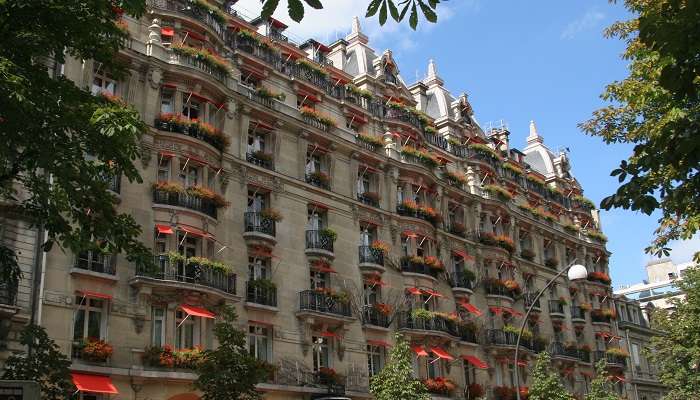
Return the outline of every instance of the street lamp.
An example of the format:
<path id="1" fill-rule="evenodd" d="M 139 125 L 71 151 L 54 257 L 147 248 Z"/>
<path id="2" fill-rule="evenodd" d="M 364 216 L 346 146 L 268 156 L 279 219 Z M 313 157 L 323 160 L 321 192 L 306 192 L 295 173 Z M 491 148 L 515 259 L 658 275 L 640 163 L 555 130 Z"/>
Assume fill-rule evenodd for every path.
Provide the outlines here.
<path id="1" fill-rule="evenodd" d="M 576 281 L 586 279 L 588 274 L 586 267 L 580 264 L 575 264 L 576 260 L 574 260 L 570 265 L 563 269 L 547 283 L 544 287 L 531 302 L 523 318 L 516 343 L 514 359 L 514 371 L 516 398 L 517 400 L 521 400 L 520 393 L 518 362 L 518 357 L 520 341 L 528 318 L 533 308 L 537 301 L 548 288 L 561 276 L 568 271 L 568 279 L 571 281 Z"/>

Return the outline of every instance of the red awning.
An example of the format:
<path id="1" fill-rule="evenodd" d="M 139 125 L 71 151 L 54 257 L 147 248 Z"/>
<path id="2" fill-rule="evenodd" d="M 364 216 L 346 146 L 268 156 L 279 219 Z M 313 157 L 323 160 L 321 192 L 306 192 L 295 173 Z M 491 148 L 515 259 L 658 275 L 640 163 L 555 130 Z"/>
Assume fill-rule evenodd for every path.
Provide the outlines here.
<path id="1" fill-rule="evenodd" d="M 517 361 L 517 365 L 523 367 L 528 365 L 528 362 L 525 360 L 520 359 L 518 360 Z"/>
<path id="2" fill-rule="evenodd" d="M 156 224 L 156 230 L 157 230 L 159 234 L 164 234 L 168 235 L 173 234 L 173 230 L 171 226 L 167 225 L 164 225 Z"/>
<path id="3" fill-rule="evenodd" d="M 475 258 L 471 256 L 466 252 L 462 250 L 453 250 L 453 253 L 458 256 L 461 257 L 466 260 L 473 259 Z"/>
<path id="4" fill-rule="evenodd" d="M 390 347 L 390 345 L 388 342 L 380 340 L 367 340 L 367 344 L 382 347 Z"/>
<path id="5" fill-rule="evenodd" d="M 413 346 L 411 347 L 415 354 L 419 357 L 428 357 L 429 354 L 427 352 L 423 347 L 424 346 L 416 345 L 418 346 Z"/>
<path id="6" fill-rule="evenodd" d="M 115 394 L 119 393 L 115 386 L 114 386 L 110 377 L 108 376 L 95 375 L 76 373 L 71 373 L 72 379 L 74 384 L 79 391 L 98 393 Z"/>
<path id="7" fill-rule="evenodd" d="M 503 309 L 500 307 L 493 306 L 488 309 L 493 313 L 497 315 L 500 315 L 502 313 Z"/>
<path id="8" fill-rule="evenodd" d="M 432 347 L 430 351 L 438 357 L 438 358 L 443 359 L 450 361 L 454 360 L 454 357 L 441 348 L 437 347 Z"/>
<path id="9" fill-rule="evenodd" d="M 593 373 L 586 371 L 580 371 L 579 374 L 586 377 L 591 378 L 593 377 Z"/>
<path id="10" fill-rule="evenodd" d="M 196 40 L 200 41 L 204 41 L 206 40 L 204 36 L 196 32 L 191 31 L 189 30 L 184 31 L 188 34 L 188 36 Z"/>
<path id="11" fill-rule="evenodd" d="M 176 156 L 176 154 L 172 152 L 166 151 L 162 151 L 159 153 L 161 157 L 168 158 L 172 158 Z"/>
<path id="12" fill-rule="evenodd" d="M 430 289 L 423 289 L 422 292 L 430 296 L 437 297 L 443 297 L 443 295 L 437 292 Z"/>
<path id="13" fill-rule="evenodd" d="M 477 307 L 470 303 L 464 300 L 461 300 L 461 301 L 457 303 L 466 310 L 472 314 L 477 315 L 475 316 L 480 316 L 483 314 L 482 313 Z"/>
<path id="14" fill-rule="evenodd" d="M 523 314 L 512 308 L 506 307 L 502 307 L 503 311 L 510 314 L 514 316 L 520 317 L 524 315 Z"/>
<path id="15" fill-rule="evenodd" d="M 488 364 L 483 361 L 475 356 L 469 355 L 462 355 L 463 359 L 476 367 L 480 369 L 488 369 Z"/>
<path id="16" fill-rule="evenodd" d="M 208 237 L 211 236 L 207 233 L 199 229 L 192 227 L 187 227 L 182 225 L 178 225 L 178 229 L 183 231 L 191 235 L 202 237 Z"/>
<path id="17" fill-rule="evenodd" d="M 171 27 L 164 27 L 162 28 L 161 29 L 161 35 L 170 37 L 174 36 L 174 29 Z"/>
<path id="18" fill-rule="evenodd" d="M 78 290 L 77 292 L 83 296 L 86 297 L 102 299 L 107 300 L 111 300 L 113 297 L 110 295 L 92 291 L 84 290 Z"/>
<path id="19" fill-rule="evenodd" d="M 182 304 L 180 307 L 183 311 L 192 316 L 213 319 L 215 318 L 215 314 L 203 308 L 189 305 Z"/>
<path id="20" fill-rule="evenodd" d="M 320 333 L 321 338 L 322 337 L 329 338 L 340 338 L 341 336 L 334 332 L 328 331 L 327 330 Z"/>
<path id="21" fill-rule="evenodd" d="M 380 279 L 382 278 L 375 277 L 371 277 L 373 278 L 369 278 L 364 281 L 366 284 L 379 286 L 382 287 L 386 286 L 387 284 Z"/>
<path id="22" fill-rule="evenodd" d="M 321 100 L 313 94 L 309 92 L 302 90 L 297 91 L 298 98 L 309 100 L 315 103 L 319 103 Z"/>
<path id="23" fill-rule="evenodd" d="M 410 237 L 414 238 L 418 236 L 415 232 L 408 230 L 406 230 L 402 232 L 402 236 Z"/>
<path id="24" fill-rule="evenodd" d="M 418 295 L 422 294 L 422 293 L 421 289 L 414 287 L 410 287 L 412 288 L 407 288 L 406 291 L 410 294 L 414 295 Z"/>

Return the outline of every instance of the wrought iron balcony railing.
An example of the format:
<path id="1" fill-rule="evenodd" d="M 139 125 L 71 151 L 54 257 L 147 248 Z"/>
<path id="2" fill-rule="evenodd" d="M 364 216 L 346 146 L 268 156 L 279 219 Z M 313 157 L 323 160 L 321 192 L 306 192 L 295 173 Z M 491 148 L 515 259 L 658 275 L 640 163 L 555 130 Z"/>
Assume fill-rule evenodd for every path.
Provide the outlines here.
<path id="1" fill-rule="evenodd" d="M 136 270 L 136 277 L 146 277 L 166 281 L 181 282 L 200 285 L 220 290 L 230 294 L 236 295 L 236 274 L 230 273 L 205 267 L 196 263 L 179 261 L 171 261 L 168 255 L 155 256 L 155 270 L 150 270 L 142 266 L 138 266 Z"/>
<path id="2" fill-rule="evenodd" d="M 386 328 L 390 327 L 389 320 L 388 316 L 382 313 L 378 310 L 372 306 L 368 306 L 368 307 L 364 309 L 362 319 L 363 324 L 367 325 L 371 325 Z"/>
<path id="3" fill-rule="evenodd" d="M 336 315 L 346 317 L 351 317 L 351 311 L 349 303 L 341 301 L 333 296 L 313 290 L 304 290 L 299 293 L 300 297 L 300 311 L 310 311 Z"/>
<path id="4" fill-rule="evenodd" d="M 425 319 L 414 317 L 410 311 L 399 313 L 398 320 L 398 329 L 406 329 L 426 331 L 436 331 L 446 333 L 452 336 L 459 337 L 455 323 L 446 319 L 437 316 Z"/>
<path id="5" fill-rule="evenodd" d="M 263 287 L 254 283 L 255 282 L 248 281 L 246 284 L 246 301 L 252 303 L 273 307 L 277 307 L 277 291 L 275 287 Z"/>
<path id="6" fill-rule="evenodd" d="M 244 214 L 245 232 L 256 232 L 265 234 L 271 236 L 276 236 L 276 222 L 270 218 L 265 216 L 260 212 L 247 212 Z"/>
<path id="7" fill-rule="evenodd" d="M 309 249 L 324 250 L 332 253 L 334 250 L 334 242 L 331 237 L 325 234 L 323 230 L 306 230 L 306 249 L 309 250 Z"/>
<path id="8" fill-rule="evenodd" d="M 154 203 L 161 204 L 183 207 L 203 213 L 213 218 L 217 219 L 217 208 L 213 201 L 203 198 L 192 196 L 185 193 L 180 193 L 170 192 L 162 190 L 154 189 L 153 198 Z"/>
<path id="9" fill-rule="evenodd" d="M 369 263 L 384 266 L 384 252 L 380 250 L 375 249 L 370 246 L 364 245 L 358 246 L 359 258 L 359 263 Z"/>

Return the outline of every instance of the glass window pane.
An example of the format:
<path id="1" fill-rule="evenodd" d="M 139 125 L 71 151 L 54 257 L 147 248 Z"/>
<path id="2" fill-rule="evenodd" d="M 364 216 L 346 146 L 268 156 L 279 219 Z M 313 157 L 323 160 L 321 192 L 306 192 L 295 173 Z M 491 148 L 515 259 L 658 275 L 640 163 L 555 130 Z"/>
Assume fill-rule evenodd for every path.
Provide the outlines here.
<path id="1" fill-rule="evenodd" d="M 85 317 L 85 310 L 77 310 L 75 314 L 74 329 L 74 340 L 79 340 L 83 338 L 84 331 Z"/>

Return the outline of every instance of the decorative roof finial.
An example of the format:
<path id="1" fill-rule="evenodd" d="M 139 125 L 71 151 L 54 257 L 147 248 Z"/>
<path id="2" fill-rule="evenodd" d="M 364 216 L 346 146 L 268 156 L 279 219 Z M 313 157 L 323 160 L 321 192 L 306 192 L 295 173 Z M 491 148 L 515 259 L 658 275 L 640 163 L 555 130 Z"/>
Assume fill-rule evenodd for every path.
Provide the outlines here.
<path id="1" fill-rule="evenodd" d="M 428 71 L 428 77 L 431 78 L 436 77 L 437 75 L 437 69 L 435 63 L 433 59 L 431 59 L 429 60 Z"/>
<path id="2" fill-rule="evenodd" d="M 430 85 L 437 84 L 438 86 L 443 84 L 443 82 L 437 74 L 437 67 L 435 61 L 432 59 L 429 60 L 427 77 L 422 81 L 426 84 L 430 86 Z"/>
<path id="3" fill-rule="evenodd" d="M 350 43 L 359 41 L 361 43 L 368 43 L 368 38 L 362 31 L 359 18 L 358 16 L 354 16 L 351 25 L 351 32 L 346 36 L 345 40 Z"/>
<path id="4" fill-rule="evenodd" d="M 534 120 L 530 120 L 529 131 L 529 135 L 527 138 L 527 142 L 528 144 L 538 142 L 538 143 L 542 143 L 543 142 L 543 138 L 538 134 L 536 125 L 535 124 Z"/>
<path id="5" fill-rule="evenodd" d="M 361 27 L 358 15 L 353 17 L 352 26 L 352 34 L 360 34 L 361 32 Z"/>

